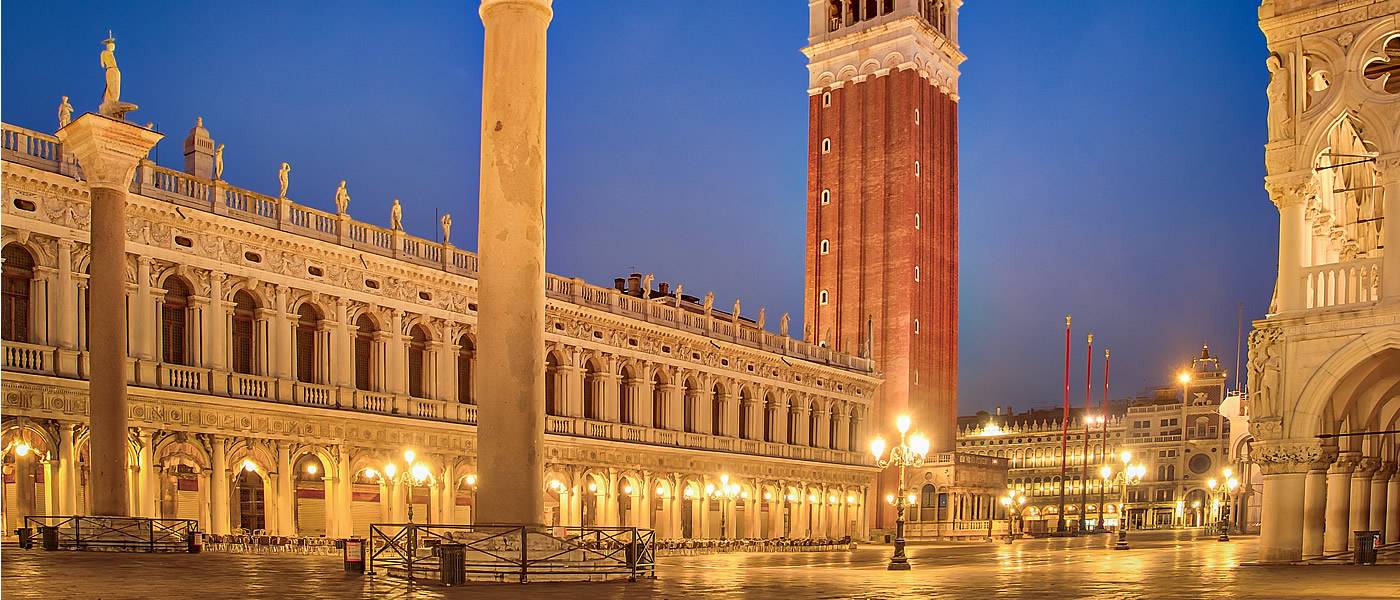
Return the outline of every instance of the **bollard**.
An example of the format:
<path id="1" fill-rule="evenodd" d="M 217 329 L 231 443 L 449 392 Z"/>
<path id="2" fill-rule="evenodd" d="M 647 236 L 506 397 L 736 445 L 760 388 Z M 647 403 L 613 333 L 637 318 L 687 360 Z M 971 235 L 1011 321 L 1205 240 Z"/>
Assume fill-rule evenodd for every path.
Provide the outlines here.
<path id="1" fill-rule="evenodd" d="M 353 573 L 362 574 L 365 572 L 365 553 L 364 540 L 356 537 L 352 537 L 345 540 L 343 544 L 343 565 L 344 571 Z"/>
<path id="2" fill-rule="evenodd" d="M 203 533 L 197 530 L 192 530 L 188 538 L 188 545 L 187 552 L 193 554 L 202 552 L 203 538 Z"/>

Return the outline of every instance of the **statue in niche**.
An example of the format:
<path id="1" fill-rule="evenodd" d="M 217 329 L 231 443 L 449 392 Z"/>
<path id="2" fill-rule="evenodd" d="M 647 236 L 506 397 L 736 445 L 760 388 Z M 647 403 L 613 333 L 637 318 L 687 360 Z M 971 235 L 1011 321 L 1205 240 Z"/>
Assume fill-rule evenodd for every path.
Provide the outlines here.
<path id="1" fill-rule="evenodd" d="M 756 325 L 758 329 L 763 330 L 765 326 L 766 320 L 766 307 L 761 306 L 757 316 Z"/>
<path id="2" fill-rule="evenodd" d="M 448 214 L 444 214 L 440 219 L 444 244 L 450 244 L 450 236 L 452 224 L 452 219 L 450 213 Z"/>
<path id="3" fill-rule="evenodd" d="M 223 157 L 225 145 L 223 144 L 219 144 L 215 151 L 214 158 L 214 180 L 220 180 L 221 178 L 224 167 L 224 161 Z"/>
<path id="4" fill-rule="evenodd" d="M 789 313 L 785 312 L 780 318 L 779 327 L 779 334 L 784 337 L 788 336 L 789 331 L 790 317 Z"/>
<path id="5" fill-rule="evenodd" d="M 703 310 L 705 315 L 708 316 L 711 314 L 713 306 L 714 300 L 714 295 L 712 291 L 708 291 L 704 297 Z"/>
<path id="6" fill-rule="evenodd" d="M 341 180 L 335 194 L 335 202 L 336 210 L 338 215 L 343 215 L 347 214 L 348 206 L 350 199 L 346 186 L 347 184 L 346 180 Z"/>
<path id="7" fill-rule="evenodd" d="M 1270 73 L 1270 81 L 1267 87 L 1267 95 L 1269 103 L 1267 113 L 1268 139 L 1272 141 L 1283 139 L 1287 134 L 1286 127 L 1290 118 L 1289 94 L 1288 90 L 1289 82 L 1289 77 L 1281 57 L 1277 54 L 1271 54 L 1265 62 Z"/>
<path id="8" fill-rule="evenodd" d="M 278 176 L 279 178 L 279 199 L 285 199 L 287 194 L 289 179 L 289 174 L 291 169 L 289 163 L 283 162 L 280 167 Z"/>
<path id="9" fill-rule="evenodd" d="M 104 42 L 105 48 L 100 55 L 100 62 L 105 74 L 105 86 L 103 94 L 103 100 L 99 107 L 99 114 L 120 120 L 125 120 L 125 114 L 138 108 L 136 104 L 120 101 L 121 83 L 121 74 L 115 56 L 115 40 L 109 31 L 109 36 Z"/>
<path id="10" fill-rule="evenodd" d="M 62 96 L 61 102 L 58 108 L 58 121 L 60 129 L 68 125 L 72 119 L 73 108 L 69 101 L 69 96 Z"/>
<path id="11" fill-rule="evenodd" d="M 402 209 L 399 199 L 395 198 L 391 208 L 391 229 L 394 231 L 402 231 Z"/>

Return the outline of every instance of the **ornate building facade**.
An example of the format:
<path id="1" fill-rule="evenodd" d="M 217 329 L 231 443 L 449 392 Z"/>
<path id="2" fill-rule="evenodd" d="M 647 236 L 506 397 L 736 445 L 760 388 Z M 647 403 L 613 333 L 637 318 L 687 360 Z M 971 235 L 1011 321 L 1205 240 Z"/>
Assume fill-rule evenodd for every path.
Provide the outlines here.
<path id="1" fill-rule="evenodd" d="M 1239 454 L 1263 471 L 1261 561 L 1286 562 L 1347 550 L 1352 530 L 1384 531 L 1387 540 L 1400 539 L 1400 446 L 1395 435 L 1376 433 L 1400 428 L 1400 229 L 1392 220 L 1400 213 L 1400 0 L 1264 0 L 1258 12 L 1269 50 L 1268 139 L 1265 149 L 1266 187 L 1280 217 L 1278 278 L 1269 315 L 1254 323 L 1249 350 L 1249 393 L 1238 414 L 1250 424 Z"/>
<path id="2" fill-rule="evenodd" d="M 126 306 L 91 306 L 88 301 L 90 200 L 79 166 L 54 136 L 8 124 L 3 125 L 4 412 L 5 526 L 11 529 L 26 514 L 75 514 L 88 510 L 88 327 L 91 319 L 126 319 L 130 410 L 128 454 L 132 515 L 199 519 L 203 531 L 259 530 L 280 535 L 364 535 L 371 522 L 402 522 L 411 504 L 419 522 L 470 522 L 478 481 L 475 380 L 476 256 L 453 245 L 445 222 L 442 243 L 406 234 L 397 222 L 387 229 L 350 218 L 348 194 L 336 193 L 335 214 L 277 197 L 232 186 L 220 179 L 222 158 L 201 120 L 186 139 L 183 171 L 141 161 L 127 209 Z M 864 536 L 866 500 L 874 469 L 864 448 L 879 378 L 870 361 L 790 338 L 636 276 L 610 289 L 551 274 L 546 280 L 547 318 L 545 523 L 655 527 L 662 538 Z M 420 481 L 407 480 L 406 450 L 426 469 Z"/>
<path id="3" fill-rule="evenodd" d="M 1028 499 L 1020 515 L 1028 532 L 1056 531 L 1059 519 L 1094 527 L 1102 517 L 1104 524 L 1115 527 L 1126 514 L 1130 528 L 1193 527 L 1215 522 L 1220 509 L 1207 481 L 1224 481 L 1223 469 L 1236 468 L 1229 455 L 1230 426 L 1220 411 L 1226 396 L 1226 372 L 1205 347 L 1178 385 L 1153 389 L 1143 396 L 1109 402 L 1106 421 L 1102 405 L 1072 408 L 1068 438 L 1062 436 L 1061 408 L 967 416 L 960 419 L 959 445 L 962 450 L 1004 458 L 1009 464 L 1009 487 Z M 1120 470 L 1120 455 L 1125 450 L 1131 453 L 1133 463 L 1147 467 L 1144 479 L 1127 490 L 1126 513 L 1120 513 L 1121 485 L 1117 482 L 1106 485 L 1098 472 L 1104 464 Z M 1060 494 L 1062 442 L 1065 449 L 1063 513 Z M 1242 487 L 1230 498 L 1234 503 L 1248 502 Z"/>

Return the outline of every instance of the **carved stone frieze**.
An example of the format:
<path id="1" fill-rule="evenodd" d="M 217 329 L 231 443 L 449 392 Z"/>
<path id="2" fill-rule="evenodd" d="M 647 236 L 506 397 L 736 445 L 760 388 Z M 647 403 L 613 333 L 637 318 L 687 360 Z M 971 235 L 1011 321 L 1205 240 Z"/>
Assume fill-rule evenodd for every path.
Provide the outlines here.
<path id="1" fill-rule="evenodd" d="M 1255 442 L 1251 451 L 1251 460 L 1262 468 L 1265 475 L 1291 473 L 1302 473 L 1308 471 L 1315 464 L 1324 459 L 1326 455 L 1322 446 L 1315 440 L 1280 440 L 1269 442 Z"/>

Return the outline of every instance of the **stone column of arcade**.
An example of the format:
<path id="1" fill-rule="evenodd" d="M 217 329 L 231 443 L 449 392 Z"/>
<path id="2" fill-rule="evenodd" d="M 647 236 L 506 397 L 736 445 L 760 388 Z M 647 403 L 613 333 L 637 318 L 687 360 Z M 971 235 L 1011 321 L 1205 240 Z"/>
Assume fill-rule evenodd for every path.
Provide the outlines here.
<path id="1" fill-rule="evenodd" d="M 125 317 L 119 312 L 125 304 L 125 215 L 128 191 L 138 163 L 163 136 L 157 133 L 124 121 L 88 112 L 56 132 L 65 152 L 76 156 L 90 190 L 91 206 L 90 244 L 91 248 L 90 301 L 95 310 L 106 310 L 116 314 L 94 314 L 90 324 L 90 406 L 91 514 L 104 516 L 126 516 L 130 514 L 127 472 L 127 424 L 128 415 Z"/>
<path id="2" fill-rule="evenodd" d="M 543 526 L 543 453 L 545 374 L 544 336 L 545 324 L 545 202 L 546 32 L 552 16 L 552 0 L 482 0 L 479 11 L 485 30 L 481 143 L 479 253 L 479 323 L 480 405 L 478 443 L 481 486 L 477 522 Z"/>

